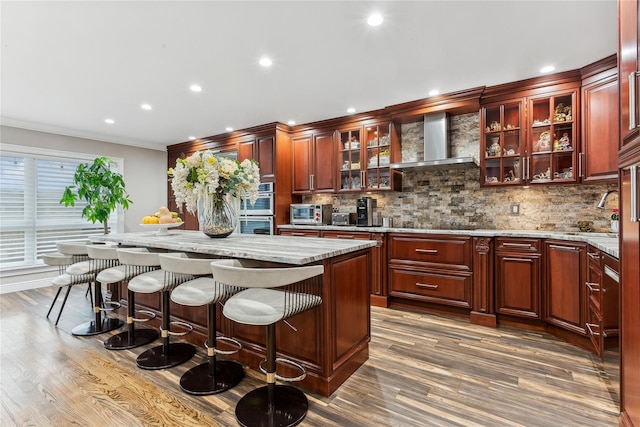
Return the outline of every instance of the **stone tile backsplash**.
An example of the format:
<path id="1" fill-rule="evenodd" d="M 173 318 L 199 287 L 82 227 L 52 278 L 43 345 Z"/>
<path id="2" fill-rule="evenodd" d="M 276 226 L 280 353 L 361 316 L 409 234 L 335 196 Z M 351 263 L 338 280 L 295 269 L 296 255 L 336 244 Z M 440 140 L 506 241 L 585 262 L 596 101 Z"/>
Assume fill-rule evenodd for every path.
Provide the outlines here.
<path id="1" fill-rule="evenodd" d="M 403 192 L 383 192 L 366 194 L 377 199 L 378 211 L 385 217 L 393 218 L 393 227 L 433 229 L 477 229 L 578 231 L 577 220 L 593 221 L 595 232 L 608 232 L 610 228 L 610 217 L 612 209 L 618 207 L 618 193 L 612 193 L 608 199 L 606 209 L 601 210 L 594 208 L 605 191 L 617 188 L 615 184 L 605 185 L 556 185 L 521 187 L 480 187 L 479 168 L 440 170 L 403 173 Z M 479 114 L 473 113 L 450 117 L 450 149 L 452 157 L 479 156 Z M 423 124 L 422 121 L 401 125 L 402 156 L 403 162 L 417 161 L 423 157 Z M 364 193 L 325 194 L 302 197 L 304 202 L 330 203 L 341 212 L 355 212 L 357 199 Z M 519 204 L 519 215 L 512 215 L 509 208 L 514 203 Z"/>

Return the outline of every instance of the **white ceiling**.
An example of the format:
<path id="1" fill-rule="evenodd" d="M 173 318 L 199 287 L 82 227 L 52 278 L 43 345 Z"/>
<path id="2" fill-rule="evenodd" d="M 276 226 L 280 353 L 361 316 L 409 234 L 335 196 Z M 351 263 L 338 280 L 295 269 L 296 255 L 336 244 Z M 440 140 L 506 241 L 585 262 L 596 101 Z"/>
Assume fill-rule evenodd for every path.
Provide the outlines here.
<path id="1" fill-rule="evenodd" d="M 543 65 L 553 64 L 559 72 L 578 68 L 617 52 L 617 9 L 615 0 L 598 1 L 291 1 L 281 2 L 259 1 L 82 1 L 1 1 L 1 124 L 159 149 L 187 140 L 189 136 L 202 137 L 224 133 L 227 126 L 240 129 L 276 121 L 304 123 L 347 115 L 346 108 L 353 106 L 360 112 L 424 98 L 435 88 L 444 93 L 535 77 Z M 380 27 L 369 27 L 365 20 L 371 11 L 380 11 L 385 19 Z M 274 65 L 266 70 L 257 63 L 262 54 L 272 57 Z M 188 87 L 195 82 L 204 87 L 201 93 L 192 93 Z M 142 111 L 140 104 L 150 103 L 154 110 Z M 104 118 L 114 118 L 115 124 L 105 124 Z"/>

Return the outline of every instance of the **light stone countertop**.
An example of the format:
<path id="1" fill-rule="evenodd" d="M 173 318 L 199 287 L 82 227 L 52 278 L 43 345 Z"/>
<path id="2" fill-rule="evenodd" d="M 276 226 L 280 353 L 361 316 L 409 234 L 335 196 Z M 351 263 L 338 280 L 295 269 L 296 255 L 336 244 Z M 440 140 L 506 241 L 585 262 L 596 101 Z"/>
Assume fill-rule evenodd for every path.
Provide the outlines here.
<path id="1" fill-rule="evenodd" d="M 570 241 L 585 242 L 599 249 L 613 257 L 619 258 L 619 240 L 616 234 L 608 233 L 580 232 L 569 232 L 526 230 L 491 230 L 487 229 L 467 230 L 439 229 L 416 229 L 410 228 L 376 227 L 336 226 L 311 226 L 281 225 L 279 229 L 312 229 L 353 232 L 396 233 L 434 234 L 447 235 L 461 235 L 479 237 L 524 237 L 544 239 L 556 239 Z"/>
<path id="2" fill-rule="evenodd" d="M 103 235 L 92 237 L 92 241 L 116 242 L 122 244 L 222 256 L 297 265 L 307 264 L 375 246 L 377 242 L 369 240 L 345 240 L 284 236 L 255 235 L 245 234 L 233 234 L 225 238 L 219 239 L 209 238 L 200 231 L 168 230 L 168 234 L 158 235 L 156 231 L 151 231 Z"/>

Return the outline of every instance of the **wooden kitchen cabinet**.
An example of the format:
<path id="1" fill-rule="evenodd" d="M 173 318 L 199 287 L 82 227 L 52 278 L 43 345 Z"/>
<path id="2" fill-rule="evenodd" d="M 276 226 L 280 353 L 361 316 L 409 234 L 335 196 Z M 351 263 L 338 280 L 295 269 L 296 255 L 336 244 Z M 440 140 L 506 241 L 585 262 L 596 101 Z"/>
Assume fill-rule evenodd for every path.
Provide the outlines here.
<path id="1" fill-rule="evenodd" d="M 640 223 L 637 217 L 640 207 L 640 173 L 640 119 L 639 75 L 640 67 L 639 41 L 640 37 L 640 3 L 636 0 L 619 0 L 618 5 L 619 48 L 618 53 L 620 96 L 620 142 L 619 146 L 620 210 L 621 323 L 620 327 L 621 381 L 621 413 L 620 426 L 629 427 L 640 427 L 640 239 Z"/>
<path id="2" fill-rule="evenodd" d="M 526 166 L 525 180 L 531 184 L 556 182 L 571 183 L 577 182 L 578 177 L 577 164 L 577 159 L 579 136 L 579 113 L 578 108 L 579 94 L 578 89 L 566 91 L 561 91 L 528 98 L 528 156 Z"/>
<path id="3" fill-rule="evenodd" d="M 482 186 L 504 186 L 557 183 L 574 183 L 578 181 L 578 155 L 580 136 L 580 89 L 581 79 L 579 69 L 543 78 L 536 78 L 487 88 L 481 101 L 481 171 L 480 176 Z"/>
<path id="4" fill-rule="evenodd" d="M 293 194 L 331 193 L 335 191 L 335 142 L 334 131 L 316 131 L 302 135 L 292 137 L 293 161 Z"/>
<path id="5" fill-rule="evenodd" d="M 541 319 L 542 253 L 542 245 L 539 239 L 517 238 L 504 238 L 500 237 L 495 239 L 496 303 L 496 310 L 498 314 L 531 319 Z"/>
<path id="6" fill-rule="evenodd" d="M 586 328 L 597 355 L 603 359 L 605 349 L 618 346 L 619 324 L 619 264 L 617 260 L 603 253 L 596 248 L 589 246 L 588 251 L 588 262 L 587 279 L 585 283 L 588 308 Z"/>
<path id="7" fill-rule="evenodd" d="M 318 229 L 279 229 L 278 234 L 287 236 L 308 237 L 321 237 L 321 231 Z"/>
<path id="8" fill-rule="evenodd" d="M 546 278 L 544 315 L 547 323 L 580 335 L 586 336 L 586 292 L 584 284 L 586 280 L 587 258 L 587 244 L 583 243 L 554 240 L 545 240 L 545 262 Z"/>
<path id="9" fill-rule="evenodd" d="M 583 77 L 581 93 L 582 128 L 578 172 L 583 183 L 617 182 L 618 170 L 619 120 L 619 92 L 616 54 L 581 69 Z"/>
<path id="10" fill-rule="evenodd" d="M 388 289 L 391 305 L 410 306 L 423 303 L 457 307 L 468 313 L 472 307 L 473 287 L 472 261 L 473 257 L 472 238 L 467 236 L 422 235 L 406 233 L 391 233 L 388 237 Z"/>

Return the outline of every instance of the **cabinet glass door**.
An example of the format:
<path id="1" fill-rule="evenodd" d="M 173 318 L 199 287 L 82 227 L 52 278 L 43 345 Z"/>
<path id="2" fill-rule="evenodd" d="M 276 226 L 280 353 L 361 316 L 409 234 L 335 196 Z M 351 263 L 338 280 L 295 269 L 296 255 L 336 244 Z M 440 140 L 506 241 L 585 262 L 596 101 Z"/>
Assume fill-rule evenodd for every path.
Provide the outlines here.
<path id="1" fill-rule="evenodd" d="M 391 189 L 391 178 L 389 166 L 391 162 L 391 137 L 389 125 L 374 125 L 365 127 L 366 153 L 366 188 L 371 190 L 376 189 Z"/>
<path id="2" fill-rule="evenodd" d="M 531 183 L 566 182 L 576 182 L 577 173 L 574 169 L 576 162 L 576 151 L 574 147 L 576 136 L 575 108 L 577 91 L 543 98 L 532 99 L 530 103 L 530 171 L 529 178 Z"/>
<path id="3" fill-rule="evenodd" d="M 361 131 L 357 128 L 356 130 L 340 131 L 340 146 L 339 150 L 340 162 L 340 191 L 362 190 L 363 184 L 361 150 Z"/>
<path id="4" fill-rule="evenodd" d="M 483 133 L 484 169 L 483 183 L 487 185 L 509 185 L 520 184 L 523 178 L 521 165 L 522 165 L 523 146 L 521 132 L 522 110 L 522 103 L 520 101 L 511 103 L 501 104 L 483 108 L 483 123 L 484 129 Z"/>

